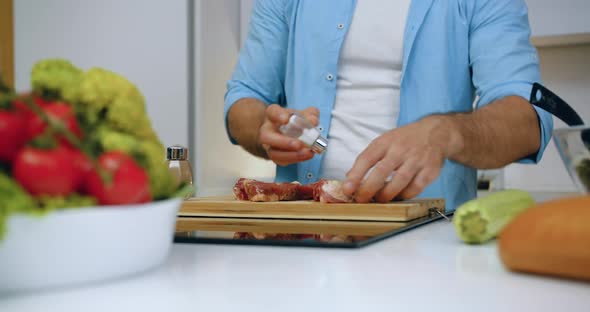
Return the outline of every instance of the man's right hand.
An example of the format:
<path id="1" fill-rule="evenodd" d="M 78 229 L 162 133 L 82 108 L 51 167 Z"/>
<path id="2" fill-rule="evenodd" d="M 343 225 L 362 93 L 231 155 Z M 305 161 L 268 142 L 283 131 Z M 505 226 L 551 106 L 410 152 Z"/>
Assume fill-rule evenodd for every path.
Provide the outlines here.
<path id="1" fill-rule="evenodd" d="M 272 104 L 266 108 L 264 121 L 260 128 L 258 136 L 258 143 L 266 151 L 267 157 L 278 165 L 283 166 L 304 161 L 311 159 L 314 155 L 310 148 L 306 147 L 301 140 L 287 136 L 281 133 L 279 129 L 280 126 L 288 123 L 290 116 L 295 110 L 284 108 L 276 104 Z M 311 121 L 314 126 L 317 126 L 319 121 L 319 110 L 314 107 L 310 107 L 300 112 L 304 117 Z"/>
<path id="2" fill-rule="evenodd" d="M 284 108 L 276 104 L 268 106 L 256 99 L 250 98 L 243 98 L 234 103 L 228 113 L 228 125 L 231 136 L 245 149 L 252 154 L 261 157 L 271 160 L 277 164 L 283 166 L 311 159 L 314 155 L 310 149 L 304 146 L 303 142 L 299 140 L 282 134 L 279 130 L 280 125 L 287 124 L 291 113 L 296 111 Z M 311 107 L 299 112 L 317 127 L 319 118 L 319 111 L 316 107 Z"/>

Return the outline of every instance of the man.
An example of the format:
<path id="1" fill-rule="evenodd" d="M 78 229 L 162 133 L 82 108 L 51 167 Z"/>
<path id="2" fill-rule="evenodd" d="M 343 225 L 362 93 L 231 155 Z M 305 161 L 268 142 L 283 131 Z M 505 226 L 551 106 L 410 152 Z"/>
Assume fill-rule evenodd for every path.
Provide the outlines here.
<path id="1" fill-rule="evenodd" d="M 233 143 L 239 144 L 252 154 L 272 160 L 277 164 L 277 181 L 313 182 L 319 178 L 343 179 L 345 192 L 359 202 L 386 202 L 397 198 L 444 197 L 450 210 L 476 196 L 476 169 L 500 168 L 512 162 L 535 163 L 539 161 L 550 138 L 553 125 L 548 113 L 531 105 L 528 101 L 533 83 L 540 81 L 537 52 L 529 42 L 530 31 L 526 6 L 523 0 L 317 0 L 259 0 L 256 4 L 251 17 L 250 31 L 225 97 L 225 112 L 228 134 Z M 283 135 L 277 130 L 293 110 L 299 110 L 319 128 L 329 141 L 327 152 L 316 156 L 299 141 Z"/>

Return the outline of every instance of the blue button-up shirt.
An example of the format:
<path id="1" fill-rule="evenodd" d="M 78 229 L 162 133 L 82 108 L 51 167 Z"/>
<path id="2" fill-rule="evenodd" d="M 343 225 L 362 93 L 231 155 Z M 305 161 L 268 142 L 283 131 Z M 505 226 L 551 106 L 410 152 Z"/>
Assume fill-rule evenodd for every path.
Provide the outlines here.
<path id="1" fill-rule="evenodd" d="M 530 31 L 526 6 L 523 0 L 413 0 L 409 10 L 404 34 L 403 65 L 401 82 L 398 126 L 402 126 L 434 113 L 464 112 L 473 110 L 474 99 L 478 98 L 476 106 L 480 107 L 506 96 L 514 95 L 529 99 L 533 82 L 540 82 L 540 76 L 537 52 L 529 42 Z M 253 10 L 248 37 L 242 50 L 234 73 L 228 84 L 225 99 L 225 116 L 233 103 L 242 98 L 255 98 L 267 104 L 275 103 L 299 110 L 311 106 L 319 107 L 322 132 L 326 136 L 330 126 L 332 108 L 335 100 L 339 53 L 354 12 L 356 0 L 258 0 Z M 476 196 L 476 170 L 447 159 L 438 178 L 422 192 L 419 197 L 444 197 L 449 210 Z M 308 183 L 318 180 L 322 155 L 317 155 L 312 159 L 302 163 L 277 168 L 276 181 L 298 181 Z M 518 161 L 522 163 L 537 163 L 550 139 L 553 125 L 551 115 L 535 106 L 539 117 L 541 132 L 541 148 L 536 154 Z"/>

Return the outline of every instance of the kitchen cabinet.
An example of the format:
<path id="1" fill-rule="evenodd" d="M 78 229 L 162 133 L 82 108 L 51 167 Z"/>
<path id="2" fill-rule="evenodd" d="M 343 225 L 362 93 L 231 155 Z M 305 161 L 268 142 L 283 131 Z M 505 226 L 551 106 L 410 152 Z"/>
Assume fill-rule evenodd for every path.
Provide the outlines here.
<path id="1" fill-rule="evenodd" d="M 10 86 L 14 86 L 14 61 L 13 14 L 13 0 L 0 0 L 0 75 L 5 83 Z"/>

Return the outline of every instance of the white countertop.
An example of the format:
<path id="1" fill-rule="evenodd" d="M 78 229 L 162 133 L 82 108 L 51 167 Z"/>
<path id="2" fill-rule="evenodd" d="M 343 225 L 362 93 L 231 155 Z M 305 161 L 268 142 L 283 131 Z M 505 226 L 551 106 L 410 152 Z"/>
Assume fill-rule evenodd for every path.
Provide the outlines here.
<path id="1" fill-rule="evenodd" d="M 395 309 L 418 311 L 436 309 L 443 311 L 590 311 L 590 284 L 510 273 L 503 268 L 497 255 L 495 243 L 479 246 L 465 246 L 458 241 L 450 224 L 445 221 L 439 221 L 360 249 L 327 249 L 292 247 L 256 247 L 224 245 L 195 245 L 175 244 L 168 262 L 158 269 L 135 277 L 100 284 L 27 295 L 0 297 L 0 311 L 200 311 L 356 311 L 364 309 L 368 311 L 391 311 Z"/>
<path id="2" fill-rule="evenodd" d="M 480 246 L 466 246 L 458 240 L 450 223 L 441 220 L 360 249 L 324 249 L 320 248 L 184 244 L 175 244 L 167 262 L 158 269 L 133 277 L 97 284 L 31 294 L 23 294 L 0 297 L 0 311 L 61 311 L 243 311 L 429 311 L 434 309 L 445 311 L 590 311 L 590 283 L 585 283 L 509 272 L 504 269 L 497 254 L 495 242 Z"/>

